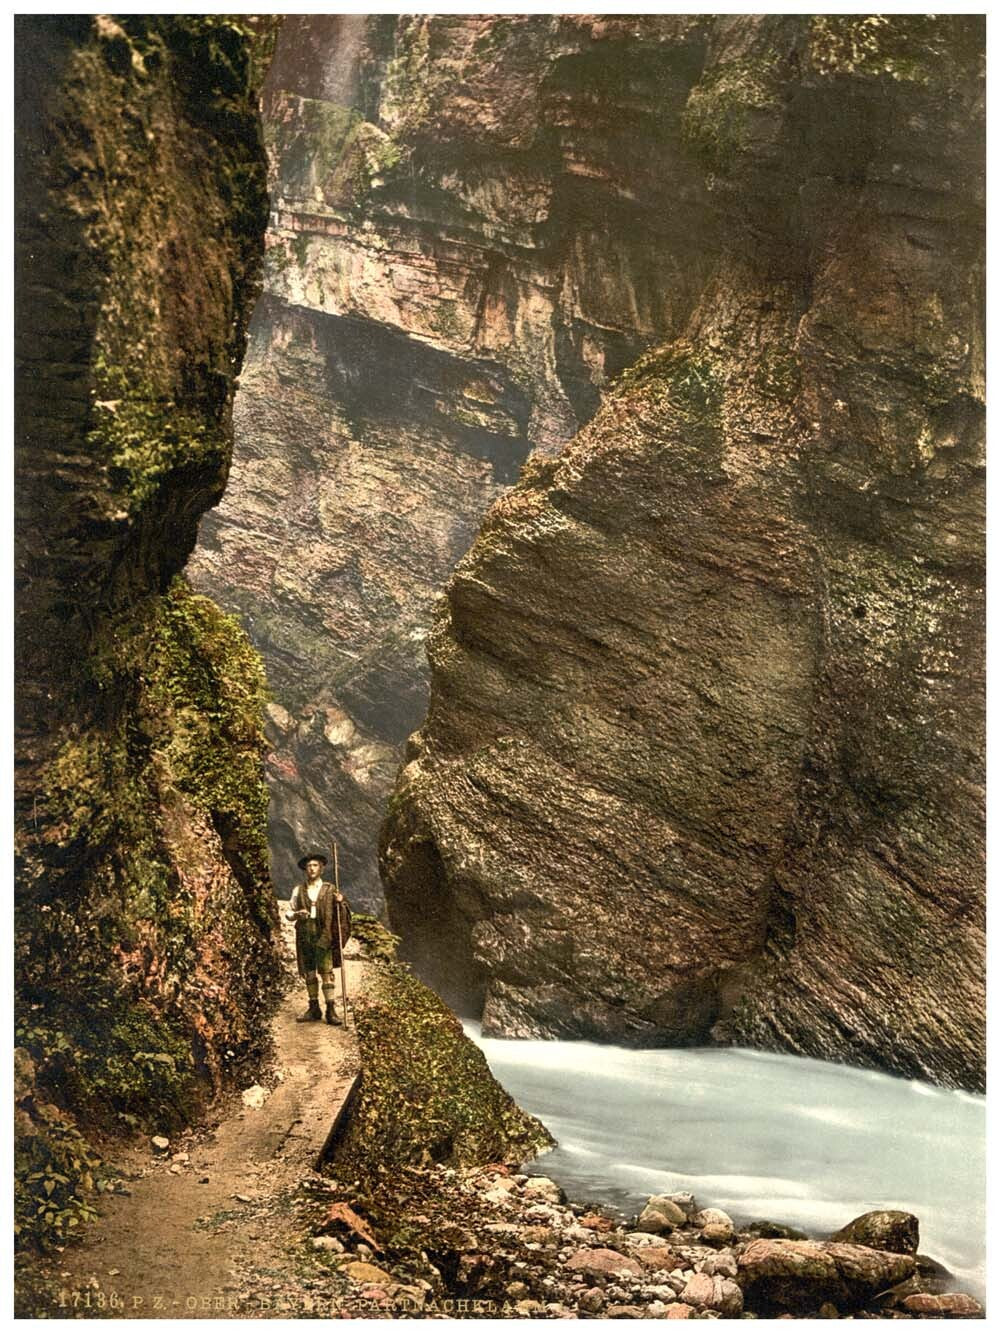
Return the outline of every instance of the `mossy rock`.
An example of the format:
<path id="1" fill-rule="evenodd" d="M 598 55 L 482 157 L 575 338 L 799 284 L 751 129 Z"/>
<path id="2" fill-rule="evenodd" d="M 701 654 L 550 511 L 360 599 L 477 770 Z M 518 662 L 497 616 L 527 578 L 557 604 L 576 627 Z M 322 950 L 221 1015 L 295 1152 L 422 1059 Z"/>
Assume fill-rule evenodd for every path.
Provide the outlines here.
<path id="1" fill-rule="evenodd" d="M 357 1025 L 362 1071 L 358 1094 L 345 1129 L 330 1158 L 339 1176 L 353 1175 L 364 1185 L 405 1167 L 431 1163 L 471 1165 L 502 1161 L 522 1161 L 554 1143 L 538 1119 L 521 1110 L 494 1078 L 480 1049 L 466 1036 L 457 1017 L 400 963 L 384 962 L 375 967 L 370 993 L 357 1010 Z"/>
<path id="2" fill-rule="evenodd" d="M 277 999 L 276 913 L 267 868 L 262 666 L 238 626 L 176 577 L 194 543 L 199 515 L 221 495 L 230 459 L 232 396 L 259 281 L 268 202 L 257 93 L 273 22 L 215 16 L 22 16 L 17 27 L 23 136 L 19 156 L 19 323 L 18 569 L 25 572 L 19 603 L 18 677 L 20 725 L 15 942 L 17 1038 L 31 1063 L 34 1090 L 21 1107 L 16 1175 L 20 1213 L 39 1192 L 66 1207 L 46 1207 L 20 1232 L 23 1244 L 64 1237 L 94 1174 L 89 1137 L 181 1125 L 224 1084 L 254 1074 L 268 1051 L 268 1020 Z"/>
<path id="3" fill-rule="evenodd" d="M 355 913 L 352 918 L 352 937 L 362 945 L 366 958 L 386 962 L 396 961 L 399 937 L 393 934 L 372 915 L 363 913 Z"/>
<path id="4" fill-rule="evenodd" d="M 943 70 L 955 65 L 956 56 L 967 43 L 967 25 L 941 15 L 823 14 L 810 17 L 809 49 L 812 65 L 820 74 L 883 77 L 895 82 L 928 85 L 941 79 Z"/>
<path id="5" fill-rule="evenodd" d="M 35 826 L 17 835 L 22 880 L 34 890 L 20 901 L 15 921 L 17 1039 L 35 1062 L 38 1088 L 69 1120 L 108 1133 L 171 1130 L 190 1120 L 222 1082 L 252 1076 L 269 1050 L 268 1019 L 278 998 L 279 966 L 274 946 L 275 907 L 267 867 L 262 668 L 238 624 L 177 578 L 165 597 L 149 599 L 144 613 L 102 636 L 100 655 L 86 666 L 95 689 L 131 705 L 103 726 L 68 734 L 54 756 L 35 804 Z M 25 1169 L 37 1170 L 34 1153 L 25 1157 Z"/>

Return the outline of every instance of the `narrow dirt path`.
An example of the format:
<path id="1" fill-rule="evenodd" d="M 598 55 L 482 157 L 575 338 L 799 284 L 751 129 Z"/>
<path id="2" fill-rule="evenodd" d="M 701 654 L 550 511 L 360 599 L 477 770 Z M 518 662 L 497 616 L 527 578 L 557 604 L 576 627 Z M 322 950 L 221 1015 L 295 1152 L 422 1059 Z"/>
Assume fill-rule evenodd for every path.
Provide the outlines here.
<path id="1" fill-rule="evenodd" d="M 302 983 L 290 988 L 273 1023 L 277 1062 L 266 1082 L 273 1090 L 259 1109 L 246 1108 L 238 1095 L 215 1126 L 181 1135 L 160 1158 L 149 1144 L 117 1156 L 127 1193 L 106 1196 L 83 1244 L 67 1248 L 49 1268 L 54 1306 L 49 1317 L 201 1318 L 270 1317 L 281 1312 L 269 1293 L 277 1293 L 288 1279 L 288 1246 L 293 1225 L 290 1195 L 310 1175 L 359 1068 L 354 1029 L 294 1021 L 306 1004 Z M 348 957 L 347 982 L 352 999 L 365 985 L 365 965 Z M 290 970 L 290 940 L 286 929 L 285 948 Z"/>

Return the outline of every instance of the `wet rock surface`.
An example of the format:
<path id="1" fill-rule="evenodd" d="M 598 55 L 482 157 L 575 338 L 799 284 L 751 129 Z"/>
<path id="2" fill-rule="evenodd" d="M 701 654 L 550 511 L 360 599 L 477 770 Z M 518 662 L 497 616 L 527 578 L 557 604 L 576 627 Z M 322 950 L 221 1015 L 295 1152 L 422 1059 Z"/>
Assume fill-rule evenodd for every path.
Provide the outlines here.
<path id="1" fill-rule="evenodd" d="M 903 1254 L 916 1254 L 919 1247 L 919 1220 L 912 1214 L 897 1210 L 877 1210 L 861 1215 L 833 1234 L 830 1239 L 835 1242 L 846 1242 L 860 1244 L 873 1248 Z"/>
<path id="2" fill-rule="evenodd" d="M 915 1265 L 912 1257 L 892 1254 L 846 1243 L 772 1240 L 754 1240 L 740 1255 L 738 1263 L 739 1278 L 749 1306 L 763 1313 L 790 1312 L 799 1313 L 827 1302 L 841 1308 L 865 1304 L 880 1292 L 913 1275 Z"/>
<path id="3" fill-rule="evenodd" d="M 672 127 L 699 156 L 716 226 L 703 233 L 713 261 L 686 329 L 621 375 L 593 419 L 555 459 L 532 459 L 517 486 L 495 504 L 453 578 L 428 644 L 433 680 L 427 721 L 412 738 L 382 834 L 381 859 L 392 923 L 421 973 L 482 1019 L 485 1035 L 583 1037 L 644 1046 L 732 1041 L 865 1065 L 979 1090 L 984 1082 L 982 369 L 979 276 L 981 269 L 981 25 L 966 19 L 735 16 L 710 21 L 703 62 Z"/>

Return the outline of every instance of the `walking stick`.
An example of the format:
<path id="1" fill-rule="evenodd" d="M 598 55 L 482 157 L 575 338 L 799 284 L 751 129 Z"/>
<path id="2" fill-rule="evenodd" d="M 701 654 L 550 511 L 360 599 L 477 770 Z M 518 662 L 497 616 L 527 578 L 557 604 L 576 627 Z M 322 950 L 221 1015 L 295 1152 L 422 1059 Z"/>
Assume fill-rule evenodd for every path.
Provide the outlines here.
<path id="1" fill-rule="evenodd" d="M 335 840 L 332 845 L 334 857 L 335 881 L 335 887 L 338 898 L 336 905 L 336 911 L 338 942 L 340 962 L 342 1001 L 344 1014 L 344 1025 L 346 1030 L 348 1022 L 348 1001 L 346 985 L 346 960 L 344 954 L 344 945 L 342 931 L 342 920 L 340 910 L 339 862 L 337 845 Z"/>

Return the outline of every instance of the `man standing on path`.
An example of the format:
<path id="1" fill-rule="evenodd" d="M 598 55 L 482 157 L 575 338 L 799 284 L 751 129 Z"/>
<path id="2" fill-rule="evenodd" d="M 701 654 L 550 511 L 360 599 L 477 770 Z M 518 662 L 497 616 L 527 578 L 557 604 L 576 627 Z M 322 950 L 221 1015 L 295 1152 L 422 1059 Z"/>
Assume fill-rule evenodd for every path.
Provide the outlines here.
<path id="1" fill-rule="evenodd" d="M 298 864 L 306 878 L 293 890 L 286 918 L 295 922 L 297 970 L 306 983 L 309 1003 L 306 1011 L 298 1018 L 298 1022 L 319 1021 L 322 1016 L 318 1000 L 319 985 L 322 984 L 325 1006 L 325 1022 L 339 1026 L 342 1021 L 335 1009 L 334 969 L 343 966 L 341 944 L 347 942 L 351 932 L 351 912 L 346 900 L 332 884 L 325 883 L 320 876 L 328 858 L 319 852 L 305 854 Z"/>

